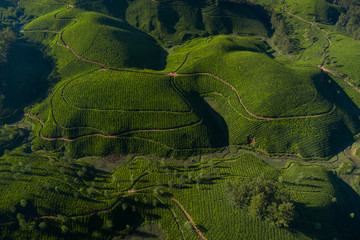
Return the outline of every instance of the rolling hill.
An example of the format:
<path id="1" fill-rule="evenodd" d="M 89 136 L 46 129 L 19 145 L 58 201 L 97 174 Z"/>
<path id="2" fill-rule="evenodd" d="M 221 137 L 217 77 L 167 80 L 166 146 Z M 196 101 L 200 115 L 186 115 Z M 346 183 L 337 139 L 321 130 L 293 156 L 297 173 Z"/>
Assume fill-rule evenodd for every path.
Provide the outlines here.
<path id="1" fill-rule="evenodd" d="M 0 30 L 10 27 L 16 32 L 16 40 L 9 44 L 8 61 L 0 66 L 0 239 L 7 239 L 183 239 L 221 240 L 230 239 L 359 239 L 359 167 L 360 98 L 357 49 L 359 44 L 352 33 L 338 24 L 352 5 L 351 1 L 240 0 L 23 0 L 18 2 L 7 0 L 0 3 Z M 230 186 L 236 186 L 236 192 L 245 199 L 241 205 L 233 201 Z"/>

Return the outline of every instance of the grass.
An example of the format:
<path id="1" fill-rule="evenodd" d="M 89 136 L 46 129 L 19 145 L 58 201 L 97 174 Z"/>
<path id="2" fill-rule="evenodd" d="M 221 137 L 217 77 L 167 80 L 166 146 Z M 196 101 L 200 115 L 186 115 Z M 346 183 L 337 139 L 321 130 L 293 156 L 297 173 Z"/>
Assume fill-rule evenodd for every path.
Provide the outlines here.
<path id="1" fill-rule="evenodd" d="M 268 36 L 268 24 L 267 19 L 262 19 L 259 15 L 259 9 L 255 9 L 249 5 L 233 3 L 221 3 L 218 8 L 214 9 L 214 6 L 207 1 L 192 2 L 176 1 L 167 1 L 151 2 L 143 0 L 138 0 L 131 3 L 127 9 L 126 20 L 132 25 L 137 27 L 146 32 L 148 32 L 158 40 L 168 45 L 172 45 L 177 44 L 195 37 L 204 36 L 208 34 L 254 34 L 264 36 Z"/>
<path id="2" fill-rule="evenodd" d="M 153 150 L 159 154 L 179 156 L 200 151 L 200 149 L 223 147 L 227 144 L 245 144 L 248 136 L 256 137 L 256 146 L 271 152 L 281 152 L 298 153 L 304 156 L 327 156 L 331 154 L 332 147 L 342 143 L 330 139 L 337 130 L 333 126 L 342 126 L 348 134 L 342 140 L 349 141 L 357 128 L 352 115 L 344 105 L 343 100 L 329 93 L 337 91 L 336 85 L 330 84 L 315 68 L 291 67 L 275 60 L 268 55 L 270 48 L 264 41 L 256 38 L 220 36 L 203 39 L 199 38 L 189 42 L 181 47 L 173 48 L 167 58 L 167 67 L 161 72 L 137 69 L 113 69 L 96 72 L 88 72 L 84 74 L 59 83 L 54 89 L 54 94 L 46 101 L 32 110 L 31 114 L 39 114 L 46 124 L 42 132 L 44 136 L 54 138 L 64 137 L 76 140 L 70 144 L 74 155 L 100 155 L 112 150 L 129 153 L 139 151 L 135 145 L 140 143 L 146 154 Z M 240 103 L 235 92 L 224 83 L 213 77 L 200 75 L 188 75 L 172 78 L 164 75 L 168 72 L 177 70 L 180 74 L 204 72 L 214 74 L 233 86 L 246 109 Z M 261 117 L 278 118 L 321 114 L 320 118 L 288 119 L 265 122 L 250 115 L 247 111 Z M 74 70 L 73 57 L 67 52 L 58 52 L 59 56 L 67 56 L 70 58 L 59 66 L 67 65 Z M 102 139 L 94 134 L 117 136 L 117 139 Z M 41 113 L 45 108 L 39 106 L 51 107 L 51 111 L 46 114 Z M 205 96 L 213 102 L 211 106 L 201 97 Z M 96 64 L 85 63 L 89 71 L 91 66 L 96 68 Z M 261 68 L 248 68 L 256 62 Z M 95 148 L 91 146 L 98 141 L 102 143 Z M 66 28 L 73 29 L 80 21 Z M 102 150 L 101 146 L 113 142 Z M 126 144 L 119 144 L 127 137 Z M 218 62 L 212 62 L 215 56 Z M 210 129 L 219 129 L 219 131 L 210 131 Z M 321 146 L 317 142 L 325 142 Z M 90 143 L 89 147 L 83 146 Z"/>
<path id="3" fill-rule="evenodd" d="M 344 35 L 338 34 L 333 34 L 329 36 L 331 36 L 333 44 L 329 51 L 329 60 L 327 63 L 327 67 L 338 71 L 342 73 L 347 75 L 351 81 L 357 86 L 359 85 L 360 76 L 360 72 L 355 63 L 360 60 L 360 54 L 355 50 L 359 48 L 359 43 L 353 39 Z"/>
<path id="4" fill-rule="evenodd" d="M 158 224 L 168 239 L 197 239 L 195 232 L 186 227 L 187 220 L 183 212 L 164 194 L 154 196 L 154 189 L 158 188 L 178 200 L 207 239 L 231 239 L 239 237 L 249 238 L 284 239 L 316 239 L 320 236 L 337 237 L 341 234 L 341 226 L 335 227 L 338 221 L 342 221 L 350 227 L 353 225 L 344 217 L 334 213 L 349 206 L 348 201 L 337 196 L 337 187 L 331 174 L 322 167 L 294 163 L 283 169 L 274 169 L 261 160 L 249 154 L 239 154 L 222 159 L 214 158 L 194 164 L 183 165 L 171 161 L 142 156 L 129 158 L 130 160 L 114 169 L 111 173 L 98 170 L 71 160 L 56 153 L 41 151 L 26 154 L 19 148 L 3 156 L 0 167 L 3 184 L 0 209 L 3 221 L 14 218 L 18 212 L 24 213 L 27 222 L 35 221 L 38 225 L 42 220 L 48 224 L 48 230 L 42 230 L 36 226 L 32 231 L 18 228 L 17 222 L 1 225 L 2 237 L 17 236 L 28 236 L 40 239 L 63 239 L 67 238 L 80 239 L 87 235 L 95 239 L 107 239 L 124 234 L 141 225 Z M 223 183 L 237 179 L 244 181 L 260 175 L 268 179 L 277 179 L 282 176 L 284 184 L 290 193 L 291 198 L 298 206 L 299 216 L 293 226 L 292 231 L 275 227 L 266 222 L 251 218 L 245 210 L 234 208 L 226 198 Z M 60 232 L 60 225 L 67 225 L 70 231 L 65 235 Z M 62 224 L 57 214 L 67 215 L 69 219 Z M 99 210 L 99 209 L 110 209 L 106 211 L 82 216 L 81 214 Z M 24 208 L 19 204 L 22 199 L 27 199 L 28 206 Z M 113 226 L 108 231 L 104 226 L 112 219 Z M 313 227 L 317 222 L 323 227 L 318 231 Z M 201 177 L 201 183 L 196 185 L 195 178 Z M 48 201 L 41 200 L 46 191 Z M 39 216 L 54 216 L 54 218 L 39 218 Z M 332 202 L 334 197 L 338 198 L 336 203 Z M 16 177 L 18 181 L 9 181 Z M 126 192 L 130 189 L 136 190 L 133 192 Z M 297 181 L 301 174 L 301 181 Z M 16 187 L 16 194 L 12 193 Z M 123 219 L 124 214 L 129 217 Z M 108 195 L 104 195 L 106 189 Z"/>
<path id="5" fill-rule="evenodd" d="M 271 56 L 272 49 L 262 39 L 249 37 L 220 36 L 194 39 L 165 52 L 153 38 L 131 26 L 144 30 L 145 26 L 132 22 L 130 18 L 138 15 L 137 6 L 149 5 L 149 9 L 135 21 L 142 21 L 150 16 L 151 9 L 170 9 L 182 11 L 189 5 L 165 2 L 159 3 L 136 1 L 130 4 L 125 15 L 119 18 L 108 16 L 105 10 L 91 12 L 91 5 L 84 2 L 74 2 L 75 8 L 65 7 L 40 17 L 25 27 L 24 32 L 28 38 L 51 46 L 53 55 L 57 60 L 57 68 L 62 81 L 54 88 L 51 97 L 31 110 L 31 114 L 39 115 L 46 124 L 41 131 L 43 136 L 55 139 L 63 137 L 73 140 L 69 146 L 73 156 L 100 155 L 113 151 L 130 153 L 140 151 L 148 153 L 152 151 L 159 155 L 185 156 L 202 151 L 220 148 L 229 144 L 246 144 L 248 136 L 255 137 L 255 146 L 271 153 L 280 152 L 299 154 L 305 157 L 316 156 L 325 157 L 331 155 L 334 148 L 350 141 L 359 128 L 354 119 L 358 117 L 345 105 L 350 100 L 345 96 L 337 97 L 338 85 L 330 83 L 315 67 L 302 67 L 287 65 Z M 203 9 L 203 13 L 212 18 L 255 19 L 248 7 L 237 13 L 233 12 L 239 5 L 224 4 L 217 8 L 210 7 L 203 2 L 195 6 Z M 322 52 L 326 38 L 322 31 L 312 28 L 305 37 L 301 30 L 296 36 L 302 39 L 308 39 L 307 47 L 312 46 Z M 304 52 L 300 57 L 299 63 L 303 65 L 318 61 L 317 57 Z M 192 73 L 209 73 L 221 78 L 224 82 L 213 77 L 196 74 L 173 77 L 163 75 L 176 71 L 181 74 Z M 167 31 L 163 38 L 177 35 L 177 26 L 183 26 L 180 14 L 174 33 Z M 289 24 L 300 24 L 300 29 L 306 28 L 305 23 L 289 17 Z M 56 35 L 40 35 L 43 28 L 59 33 Z M 158 40 L 158 32 L 155 28 L 147 31 Z M 342 139 L 333 138 L 339 131 L 346 132 Z M 49 146 L 45 141 L 38 139 L 36 146 Z M 320 115 L 313 118 L 295 118 L 309 115 Z M 260 117 L 274 118 L 275 121 L 264 121 Z M 204 20 L 209 26 L 205 24 L 205 29 L 209 28 L 212 20 Z M 78 41 L 77 35 L 83 36 L 83 41 Z M 58 146 L 59 140 L 54 142 L 54 147 Z M 63 46 L 71 47 L 72 53 Z M 96 69 L 106 69 L 97 73 Z M 232 85 L 235 91 L 226 84 Z M 260 68 L 248 67 L 256 65 Z M 132 25 L 127 24 L 124 18 Z"/>
<path id="6" fill-rule="evenodd" d="M 28 41 L 48 47 L 47 52 L 56 64 L 49 78 L 43 69 L 49 69 L 40 54 L 19 44 L 10 60 L 15 68 L 6 68 L 3 74 L 14 77 L 7 81 L 7 92 L 0 113 L 4 116 L 13 108 L 25 109 L 33 118 L 28 117 L 21 125 L 24 131 L 13 125 L 0 128 L 0 150 L 6 153 L 0 157 L 0 239 L 117 239 L 153 226 L 148 232 L 172 239 L 198 239 L 196 232 L 189 225 L 189 220 L 181 209 L 170 197 L 177 199 L 207 239 L 307 239 L 359 238 L 356 223 L 348 214 L 358 212 L 356 195 L 336 176 L 352 174 L 354 167 L 348 160 L 339 160 L 333 173 L 320 165 L 291 162 L 296 157 L 329 157 L 352 141 L 360 129 L 358 121 L 360 101 L 357 92 L 340 79 L 328 76 L 315 67 L 324 61 L 329 35 L 332 43 L 325 66 L 346 73 L 352 80 L 357 78 L 355 65 L 340 65 L 348 59 L 358 60 L 348 48 L 357 47 L 356 42 L 340 34 L 329 34 L 335 29 L 316 23 L 323 31 L 283 12 L 281 1 L 272 1 L 275 11 L 284 15 L 293 40 L 299 42 L 298 51 L 291 56 L 278 56 L 271 47 L 269 20 L 262 7 L 226 2 L 216 7 L 208 1 L 114 1 L 70 0 L 66 2 L 43 0 L 33 1 L 25 0 L 20 3 L 26 14 L 38 17 L 25 26 L 23 33 Z M 224 186 L 227 181 L 246 181 L 260 176 L 275 180 L 280 179 L 295 203 L 299 215 L 290 230 L 273 227 L 268 222 L 251 218 L 246 210 L 236 208 L 227 200 Z M 289 0 L 287 10 L 310 21 L 329 21 L 329 11 L 335 7 L 322 0 L 301 2 Z M 243 148 L 275 154 L 289 153 L 289 158 L 271 159 Z M 44 100 L 28 107 L 35 94 Z M 29 128 L 29 144 L 17 148 L 27 136 Z M 17 219 L 17 213 L 24 214 L 26 223 Z M 42 85 L 33 95 L 27 89 Z M 275 169 L 256 156 L 280 167 Z M 133 153 L 149 154 L 153 156 L 138 156 Z M 45 221 L 47 230 L 38 226 Z M 45 100 L 46 84 L 50 89 Z M 40 61 L 27 60 L 28 55 Z M 187 158 L 186 164 L 176 160 Z M 69 216 L 66 220 L 57 214 Z M 162 160 L 155 156 L 168 157 Z M 116 154 L 130 155 L 121 157 Z"/>

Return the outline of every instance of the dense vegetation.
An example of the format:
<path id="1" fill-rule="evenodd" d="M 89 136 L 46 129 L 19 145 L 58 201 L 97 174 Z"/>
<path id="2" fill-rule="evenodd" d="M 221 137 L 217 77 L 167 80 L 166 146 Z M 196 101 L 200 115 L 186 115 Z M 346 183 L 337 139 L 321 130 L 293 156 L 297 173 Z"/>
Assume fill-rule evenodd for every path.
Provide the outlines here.
<path id="1" fill-rule="evenodd" d="M 0 60 L 0 231 L 0 239 L 131 239 L 140 236 L 155 239 L 359 239 L 359 177 L 359 146 L 350 144 L 359 139 L 360 77 L 357 33 L 357 1 L 295 0 L 173 0 L 61 0 L 7 0 L 0 2 Z"/>
<path id="2" fill-rule="evenodd" d="M 251 181 L 245 182 L 240 181 L 236 182 L 228 182 L 226 186 L 227 188 L 229 200 L 235 205 L 240 207 L 247 208 L 251 216 L 262 219 L 266 219 L 276 226 L 281 227 L 289 227 L 289 224 L 294 220 L 295 212 L 295 207 L 290 201 L 289 196 L 284 187 L 277 183 L 260 177 Z"/>
<path id="3" fill-rule="evenodd" d="M 15 41 L 16 37 L 15 33 L 8 28 L 3 30 L 0 33 L 0 64 L 3 64 L 7 62 L 8 52 L 11 45 L 14 41 Z"/>
<path id="4" fill-rule="evenodd" d="M 360 8 L 359 3 L 358 1 L 350 0 L 341 0 L 337 1 L 334 1 L 334 3 L 342 7 L 343 10 L 337 21 L 337 26 L 341 27 L 346 29 L 347 32 L 353 36 L 356 40 L 360 40 L 360 29 L 359 31 L 360 23 Z"/>
<path id="5" fill-rule="evenodd" d="M 255 239 L 259 238 L 274 239 L 327 239 L 342 236 L 357 236 L 356 224 L 346 213 L 354 211 L 350 200 L 339 195 L 341 181 L 335 178 L 330 181 L 331 175 L 324 167 L 290 163 L 284 169 L 275 169 L 254 156 L 236 148 L 224 150 L 220 156 L 203 155 L 201 162 L 188 161 L 184 164 L 162 159 L 139 156 L 117 157 L 117 167 L 110 173 L 107 168 L 114 158 L 103 159 L 85 158 L 75 161 L 56 153 L 50 154 L 43 151 L 28 153 L 21 149 L 10 152 L 1 158 L 2 193 L 1 197 L 1 233 L 3 238 L 21 238 L 28 237 L 40 239 L 81 239 L 85 237 L 95 239 L 109 239 L 118 238 L 127 234 L 141 224 L 155 223 L 160 224 L 161 228 L 170 239 L 199 239 L 185 214 L 176 202 L 180 203 L 183 208 L 195 222 L 197 227 L 207 239 Z M 226 199 L 227 191 L 225 187 L 229 181 L 244 185 L 263 174 L 260 186 L 270 185 L 277 192 L 281 191 L 271 182 L 281 179 L 284 187 L 289 194 L 289 198 L 299 206 L 298 216 L 292 225 L 291 231 L 253 217 L 247 211 L 240 208 L 234 208 L 233 204 Z M 101 170 L 90 167 L 89 163 L 105 167 Z M 346 214 L 334 214 L 342 211 Z M 47 195 L 46 199 L 38 197 Z M 12 191 L 16 188 L 16 194 Z"/>
<path id="6" fill-rule="evenodd" d="M 56 86 L 51 97 L 31 110 L 30 115 L 36 115 L 45 123 L 41 130 L 41 136 L 54 140 L 61 138 L 69 140 L 68 148 L 72 156 L 101 155 L 112 151 L 132 153 L 136 152 L 151 153 L 164 156 L 185 157 L 189 155 L 222 147 L 228 144 L 243 144 L 248 142 L 248 137 L 256 138 L 255 146 L 271 152 L 281 152 L 298 153 L 306 157 L 315 156 L 325 157 L 330 155 L 335 146 L 351 140 L 358 127 L 354 120 L 357 116 L 347 110 L 343 101 L 332 94 L 338 91 L 338 87 L 324 79 L 320 84 L 321 75 L 319 70 L 298 68 L 284 65 L 269 57 L 270 48 L 264 41 L 258 38 L 221 36 L 195 39 L 180 47 L 175 47 L 165 60 L 166 54 L 152 52 L 159 47 L 152 38 L 143 38 L 146 43 L 133 40 L 130 46 L 127 39 L 138 39 L 142 34 L 121 20 L 117 22 L 101 14 L 68 7 L 48 14 L 33 21 L 24 28 L 24 32 L 29 39 L 53 44 L 54 55 L 59 58 L 58 71 L 64 80 Z M 53 34 L 45 35 L 40 31 L 45 23 L 55 29 L 47 29 L 46 33 L 59 32 L 60 38 Z M 337 139 L 330 138 L 334 130 L 348 133 Z M 81 42 L 75 40 L 75 31 L 87 37 Z M 160 62 L 166 62 L 162 68 L 159 64 L 151 66 L 146 63 L 156 64 L 156 56 L 160 56 Z M 304 134 L 303 127 L 313 125 L 311 132 Z M 174 78 L 168 74 L 176 71 L 181 75 Z M 261 63 L 262 67 L 253 69 L 248 66 Z M 44 146 L 43 139 L 38 139 L 36 146 Z M 97 34 L 106 34 L 109 38 L 96 38 Z M 341 130 L 332 128 L 333 124 L 342 126 Z M 284 135 L 282 129 L 293 128 Z M 115 44 L 108 44 L 115 41 L 121 44 L 114 48 Z M 266 83 L 268 79 L 274 80 L 274 84 Z M 71 47 L 73 52 L 68 51 L 64 46 Z M 212 61 L 214 57 L 218 58 L 216 64 Z M 320 147 L 316 142 L 325 142 Z M 266 118 L 271 118 L 271 122 L 265 122 Z M 136 50 L 143 46 L 141 53 Z M 257 91 L 247 91 L 256 87 Z M 122 89 L 121 95 L 115 94 Z M 86 81 L 87 90 L 83 88 Z M 214 111 L 216 105 L 221 107 Z M 126 34 L 121 33 L 127 28 Z M 146 57 L 139 55 L 145 53 Z"/>

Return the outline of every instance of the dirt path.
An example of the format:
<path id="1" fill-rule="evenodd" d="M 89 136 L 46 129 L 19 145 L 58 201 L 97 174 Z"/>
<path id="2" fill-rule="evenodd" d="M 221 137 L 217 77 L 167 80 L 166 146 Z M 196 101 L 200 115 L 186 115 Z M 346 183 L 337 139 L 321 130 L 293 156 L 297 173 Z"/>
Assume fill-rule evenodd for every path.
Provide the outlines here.
<path id="1" fill-rule="evenodd" d="M 141 132 L 158 132 L 169 131 L 173 131 L 192 126 L 194 126 L 198 125 L 202 123 L 202 120 L 197 121 L 197 122 L 182 126 L 172 128 L 164 129 L 145 129 L 133 130 L 124 132 L 117 135 L 108 135 L 96 133 L 97 134 L 91 134 L 80 136 L 81 137 L 97 136 L 110 139 L 114 139 L 120 137 L 125 136 L 132 133 Z M 78 138 L 71 139 L 62 137 L 56 138 L 52 138 L 46 137 L 42 135 L 42 130 L 45 125 L 43 121 L 40 119 L 25 112 L 24 116 L 33 119 L 37 121 L 41 124 L 41 128 L 39 132 L 39 137 L 42 139 L 50 141 L 61 140 L 69 142 L 71 142 L 77 139 Z"/>
<path id="2" fill-rule="evenodd" d="M 355 159 L 350 155 L 345 151 L 347 150 L 345 150 L 343 151 L 346 157 L 353 163 L 355 164 L 353 165 L 355 165 L 358 170 L 360 166 L 359 165 L 358 161 Z"/>
<path id="3" fill-rule="evenodd" d="M 325 72 L 327 72 L 334 76 L 339 78 L 341 79 L 354 90 L 358 93 L 360 94 L 360 90 L 356 88 L 356 86 L 350 82 L 345 78 L 347 77 L 342 74 L 330 69 L 325 68 L 324 66 L 318 65 L 317 67 L 324 71 Z"/>
<path id="4" fill-rule="evenodd" d="M 322 29 L 315 24 L 315 23 L 302 18 L 301 17 L 296 15 L 292 13 L 287 11 L 286 4 L 284 6 L 284 11 L 289 15 L 299 19 L 300 20 L 304 22 L 309 23 L 309 24 L 325 34 L 326 40 L 327 38 L 328 46 L 325 48 L 324 53 L 324 60 L 321 66 L 324 66 L 325 63 L 327 58 L 328 49 L 331 47 L 332 43 L 330 39 L 327 35 L 328 33 L 323 29 Z"/>
<path id="5" fill-rule="evenodd" d="M 182 212 L 184 213 L 186 217 L 191 223 L 199 238 L 203 240 L 207 240 L 201 232 L 196 226 L 194 222 L 191 217 L 184 208 L 175 198 L 171 197 L 170 200 L 174 202 L 177 206 L 178 205 Z"/>
<path id="6" fill-rule="evenodd" d="M 328 34 L 328 32 L 323 29 L 322 29 L 312 22 L 304 19 L 292 13 L 288 12 L 286 8 L 286 3 L 284 6 L 284 10 L 287 14 L 296 18 L 297 18 L 302 21 L 310 24 L 320 31 L 321 31 L 326 34 L 325 35 L 325 36 L 328 42 L 328 46 L 324 49 L 324 60 L 321 64 L 316 66 L 322 70 L 322 72 L 326 72 L 331 74 L 332 75 L 341 79 L 354 90 L 358 93 L 360 94 L 360 90 L 355 87 L 352 83 L 348 81 L 344 75 L 333 70 L 325 68 L 324 66 L 327 58 L 328 56 L 328 51 L 332 44 L 331 39 L 327 36 Z"/>
<path id="7" fill-rule="evenodd" d="M 269 117 L 259 116 L 254 114 L 247 109 L 240 96 L 235 87 L 219 77 L 209 73 L 195 73 L 183 74 L 179 74 L 175 72 L 171 72 L 173 73 L 168 73 L 168 76 L 174 77 L 181 76 L 189 76 L 204 75 L 212 77 L 218 80 L 229 87 L 236 95 L 239 102 L 245 111 L 251 116 L 258 119 L 267 120 L 271 121 L 276 120 L 296 119 L 303 118 L 312 118 L 321 117 L 328 114 L 332 113 L 335 109 L 336 107 L 335 105 L 329 110 L 323 113 L 316 114 L 310 115 L 304 115 L 284 117 Z"/>
<path id="8" fill-rule="evenodd" d="M 178 74 L 176 71 L 180 69 L 184 65 L 188 58 L 191 52 L 189 52 L 182 63 L 175 72 L 167 73 L 149 73 L 147 74 L 166 75 L 174 78 L 178 76 L 187 76 L 204 75 L 209 76 L 219 81 L 229 87 L 236 95 L 239 102 L 247 114 L 257 119 L 270 121 L 275 120 L 297 119 L 300 118 L 310 118 L 321 117 L 325 115 L 329 114 L 335 110 L 335 104 L 331 109 L 326 112 L 317 114 L 300 116 L 278 117 L 269 117 L 259 116 L 251 112 L 247 109 L 235 87 L 219 77 L 209 73 L 198 73 Z M 57 44 L 69 50 L 76 58 L 81 60 L 87 62 L 99 65 L 101 67 L 100 70 L 121 71 L 128 71 L 124 70 L 112 69 L 108 67 L 103 63 L 88 59 L 81 56 L 76 53 L 67 43 L 63 38 L 63 34 L 69 27 L 73 26 L 78 23 L 78 19 L 74 18 L 61 18 L 57 15 L 68 9 L 76 7 L 76 5 L 72 5 L 68 3 L 56 0 L 52 0 L 53 2 L 64 5 L 68 7 L 67 9 L 63 9 L 55 13 L 54 18 L 57 20 L 70 20 L 75 22 L 58 33 L 60 39 L 62 43 L 57 42 Z M 91 134 L 82 136 L 80 137 L 89 136 L 98 136 L 106 138 L 112 138 L 112 139 L 132 133 L 137 132 L 156 132 L 177 130 L 183 128 L 199 124 L 201 123 L 201 120 L 198 122 L 183 126 L 166 129 L 150 129 L 134 130 L 118 134 L 119 135 L 109 135 L 97 133 L 98 134 Z M 74 141 L 76 139 L 63 138 L 65 137 L 54 138 L 44 137 L 42 134 L 42 130 L 45 125 L 42 120 L 27 113 L 24 115 L 37 121 L 41 124 L 41 128 L 39 132 L 39 135 L 42 139 L 50 141 L 59 140 L 70 142 Z M 296 17 L 302 20 L 311 24 L 318 29 L 322 30 L 313 23 L 303 19 L 295 15 L 288 12 L 288 14 Z M 332 44 L 328 37 L 329 46 Z M 324 65 L 321 65 L 322 70 Z M 33 29 L 28 31 L 34 31 Z M 326 71 L 324 67 L 324 71 Z"/>
<path id="9" fill-rule="evenodd" d="M 71 142 L 74 140 L 62 137 L 58 138 L 52 138 L 44 137 L 42 134 L 42 130 L 45 125 L 43 121 L 40 119 L 27 113 L 25 113 L 24 116 L 27 117 L 28 117 L 37 121 L 41 124 L 41 128 L 39 132 L 39 137 L 42 139 L 49 141 L 62 140 L 67 142 Z"/>

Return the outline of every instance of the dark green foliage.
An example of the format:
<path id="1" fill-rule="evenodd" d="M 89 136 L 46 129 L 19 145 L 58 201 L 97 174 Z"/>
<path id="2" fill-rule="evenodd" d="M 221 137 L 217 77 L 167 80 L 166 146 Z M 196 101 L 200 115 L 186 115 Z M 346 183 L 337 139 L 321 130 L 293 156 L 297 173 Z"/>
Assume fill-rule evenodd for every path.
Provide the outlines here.
<path id="1" fill-rule="evenodd" d="M 53 84 L 47 78 L 52 70 L 52 64 L 50 59 L 45 56 L 43 51 L 41 51 L 35 46 L 23 40 L 18 40 L 13 43 L 9 49 L 9 53 L 6 63 L 0 65 L 0 124 L 16 120 L 23 115 L 23 108 L 28 105 L 44 97 L 48 92 L 48 87 Z M 57 81 L 55 78 L 53 81 Z"/>
<path id="2" fill-rule="evenodd" d="M 271 23 L 274 30 L 274 35 L 273 33 L 272 40 L 273 44 L 277 46 L 283 53 L 288 54 L 291 52 L 299 50 L 298 49 L 298 43 L 296 39 L 291 39 L 290 35 L 291 33 L 289 28 L 290 28 L 286 22 L 283 15 L 279 14 L 273 13 L 271 19 Z"/>
<path id="3" fill-rule="evenodd" d="M 223 1 L 217 4 L 211 1 L 158 1 L 136 0 L 130 3 L 126 13 L 126 19 L 132 25 L 137 27 L 150 34 L 164 43 L 170 45 L 177 44 L 193 38 L 201 36 L 221 34 L 244 34 L 268 36 L 269 22 L 269 18 L 266 12 L 259 6 L 249 5 L 246 1 L 238 2 Z"/>
<path id="4" fill-rule="evenodd" d="M 9 28 L 3 29 L 5 30 L 0 31 L 0 65 L 1 65 L 7 62 L 8 56 L 8 52 L 11 45 L 16 39 L 17 37 L 15 33 Z"/>
<path id="5" fill-rule="evenodd" d="M 342 12 L 337 22 L 337 26 L 347 29 L 345 30 L 352 35 L 356 40 L 360 40 L 360 7 L 357 3 L 353 3 L 353 4 L 346 5 L 346 11 Z"/>
<path id="6" fill-rule="evenodd" d="M 48 227 L 47 226 L 46 222 L 41 222 L 39 225 L 39 227 L 40 229 L 44 230 Z"/>
<path id="7" fill-rule="evenodd" d="M 251 216 L 269 220 L 273 224 L 278 227 L 289 227 L 289 224 L 294 220 L 295 212 L 295 208 L 292 202 L 290 202 L 289 194 L 285 190 L 284 186 L 271 180 L 266 180 L 263 178 L 258 178 L 251 181 L 243 181 L 227 182 L 226 187 L 229 200 L 235 205 L 243 208 L 247 208 Z"/>

